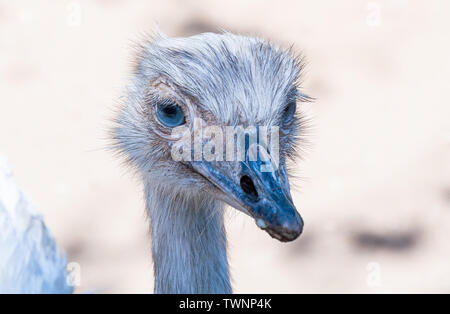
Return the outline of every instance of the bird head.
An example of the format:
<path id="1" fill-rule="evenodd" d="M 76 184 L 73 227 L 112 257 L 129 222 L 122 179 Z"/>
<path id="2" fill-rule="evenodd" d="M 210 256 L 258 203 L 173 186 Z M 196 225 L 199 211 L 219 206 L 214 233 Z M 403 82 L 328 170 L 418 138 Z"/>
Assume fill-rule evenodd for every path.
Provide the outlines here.
<path id="1" fill-rule="evenodd" d="M 179 193 L 190 194 L 196 193 L 225 202 L 255 219 L 256 224 L 280 241 L 292 241 L 302 233 L 303 222 L 293 203 L 291 195 L 286 162 L 295 156 L 297 140 L 301 131 L 301 118 L 296 109 L 298 103 L 308 99 L 299 90 L 298 81 L 302 66 L 301 59 L 262 39 L 240 36 L 228 33 L 220 34 L 206 33 L 186 38 L 168 38 L 162 35 L 146 42 L 141 47 L 132 82 L 128 87 L 126 99 L 116 121 L 114 136 L 119 150 L 124 153 L 128 160 L 155 185 L 170 187 Z"/>

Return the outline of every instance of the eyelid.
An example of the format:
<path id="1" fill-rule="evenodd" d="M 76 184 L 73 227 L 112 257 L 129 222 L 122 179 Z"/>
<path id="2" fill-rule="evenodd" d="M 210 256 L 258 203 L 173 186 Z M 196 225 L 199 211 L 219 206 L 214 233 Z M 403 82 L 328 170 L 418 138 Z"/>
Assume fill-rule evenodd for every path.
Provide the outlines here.
<path id="1" fill-rule="evenodd" d="M 177 105 L 179 105 L 176 102 L 171 99 L 167 98 L 162 98 L 158 97 L 154 99 L 153 102 L 154 103 L 156 104 L 156 107 L 160 106 Z"/>

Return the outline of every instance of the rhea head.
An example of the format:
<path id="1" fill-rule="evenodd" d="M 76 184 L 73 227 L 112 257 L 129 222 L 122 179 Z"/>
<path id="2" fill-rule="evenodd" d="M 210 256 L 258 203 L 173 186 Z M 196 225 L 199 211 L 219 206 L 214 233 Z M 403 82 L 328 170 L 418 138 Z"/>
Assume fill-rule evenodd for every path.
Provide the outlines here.
<path id="1" fill-rule="evenodd" d="M 300 58 L 264 40 L 225 33 L 221 34 L 206 33 L 186 38 L 168 38 L 162 35 L 142 45 L 132 82 L 128 87 L 126 101 L 116 121 L 117 125 L 114 134 L 119 150 L 125 154 L 130 162 L 151 188 L 169 190 L 179 198 L 202 198 L 222 201 L 254 218 L 258 226 L 280 241 L 292 241 L 302 233 L 303 222 L 294 205 L 290 192 L 286 162 L 296 156 L 297 141 L 302 130 L 300 114 L 296 110 L 297 104 L 307 99 L 300 91 L 298 84 L 302 63 Z M 244 158 L 239 160 L 191 158 L 176 161 L 173 157 L 174 148 L 180 140 L 180 132 L 173 132 L 182 129 L 194 138 L 196 134 L 196 121 L 201 121 L 203 131 L 208 125 L 223 130 L 223 136 L 227 127 L 242 126 L 245 130 L 253 126 L 279 129 L 276 163 L 267 144 L 259 147 L 267 148 L 265 157 L 249 158 L 252 145 L 245 141 L 244 147 Z M 265 171 L 261 168 L 268 163 L 274 165 L 271 171 Z M 197 145 L 189 139 L 192 148 Z M 220 145 L 226 146 L 224 142 L 219 141 Z M 205 141 L 200 141 L 200 145 L 205 145 Z"/>

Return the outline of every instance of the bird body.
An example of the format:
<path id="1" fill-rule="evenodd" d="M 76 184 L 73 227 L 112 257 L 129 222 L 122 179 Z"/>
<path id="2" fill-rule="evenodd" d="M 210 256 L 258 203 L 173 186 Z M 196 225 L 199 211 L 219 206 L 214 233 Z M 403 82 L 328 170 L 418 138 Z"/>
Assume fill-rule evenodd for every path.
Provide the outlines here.
<path id="1" fill-rule="evenodd" d="M 66 258 L 61 255 L 51 234 L 46 227 L 42 217 L 26 195 L 19 189 L 13 178 L 11 169 L 5 157 L 0 155 L 0 293 L 72 293 L 73 288 L 69 283 L 66 270 Z"/>

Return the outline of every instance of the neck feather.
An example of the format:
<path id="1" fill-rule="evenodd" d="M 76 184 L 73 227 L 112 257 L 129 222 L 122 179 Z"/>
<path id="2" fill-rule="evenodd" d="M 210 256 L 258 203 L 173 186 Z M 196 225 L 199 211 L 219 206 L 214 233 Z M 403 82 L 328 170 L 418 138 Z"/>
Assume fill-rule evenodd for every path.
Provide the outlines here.
<path id="1" fill-rule="evenodd" d="M 192 195 L 163 188 L 146 185 L 146 201 L 150 220 L 155 282 L 154 293 L 231 293 L 226 247 L 226 238 L 223 221 L 223 203 L 198 194 Z"/>

